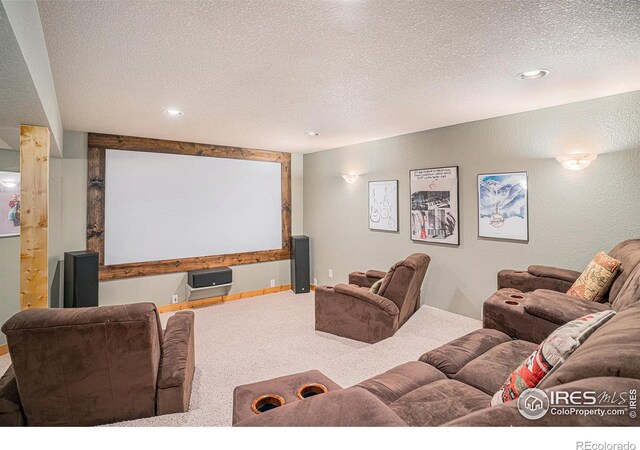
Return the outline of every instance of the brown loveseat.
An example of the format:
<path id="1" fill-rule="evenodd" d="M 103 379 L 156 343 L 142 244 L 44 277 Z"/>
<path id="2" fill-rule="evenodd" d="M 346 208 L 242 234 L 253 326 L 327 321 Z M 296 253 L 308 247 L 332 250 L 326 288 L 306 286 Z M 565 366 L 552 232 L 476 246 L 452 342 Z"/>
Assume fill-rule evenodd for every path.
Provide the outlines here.
<path id="1" fill-rule="evenodd" d="M 531 342 L 514 339 L 499 330 L 480 329 L 424 354 L 418 361 L 408 362 L 346 389 L 333 391 L 286 405 L 239 422 L 238 426 L 513 426 L 616 426 L 640 425 L 630 401 L 640 388 L 640 304 L 636 303 L 618 313 L 592 335 L 555 371 L 542 381 L 538 387 L 550 396 L 550 391 L 595 391 L 597 397 L 604 393 L 619 401 L 623 398 L 626 409 L 622 415 L 584 415 L 574 414 L 560 415 L 549 412 L 543 417 L 535 421 L 524 418 L 518 410 L 516 400 L 497 406 L 490 406 L 491 398 L 508 376 L 537 346 Z M 625 295 L 632 295 L 628 288 Z"/>
<path id="2" fill-rule="evenodd" d="M 565 294 L 580 275 L 577 271 L 537 265 L 530 266 L 527 271 L 503 270 L 498 273 L 498 291 L 485 301 L 483 308 L 483 327 L 503 331 L 512 337 L 539 343 L 558 327 L 585 314 L 611 309 L 618 311 L 639 299 L 639 295 L 622 295 L 629 291 L 640 292 L 640 239 L 625 240 L 617 245 L 608 254 L 622 262 L 617 275 L 602 303 L 584 301 Z"/>
<path id="3" fill-rule="evenodd" d="M 415 253 L 391 267 L 388 272 L 372 270 L 365 273 L 355 272 L 349 275 L 349 284 L 339 284 L 335 286 L 317 286 L 315 293 L 315 329 L 321 331 L 369 343 L 374 343 L 392 336 L 411 316 L 420 306 L 420 298 L 421 286 L 430 262 L 430 257 L 423 253 Z M 376 295 L 368 290 L 377 280 L 382 280 L 379 290 Z"/>
<path id="4" fill-rule="evenodd" d="M 163 333 L 156 307 L 151 302 L 127 305 L 71 309 L 34 309 L 22 311 L 11 318 L 2 326 L 2 332 L 6 334 L 12 365 L 0 381 L 0 425 L 59 426 L 74 426 L 95 425 L 179 412 L 188 411 L 195 365 L 194 332 L 194 312 L 179 312 L 170 318 Z"/>

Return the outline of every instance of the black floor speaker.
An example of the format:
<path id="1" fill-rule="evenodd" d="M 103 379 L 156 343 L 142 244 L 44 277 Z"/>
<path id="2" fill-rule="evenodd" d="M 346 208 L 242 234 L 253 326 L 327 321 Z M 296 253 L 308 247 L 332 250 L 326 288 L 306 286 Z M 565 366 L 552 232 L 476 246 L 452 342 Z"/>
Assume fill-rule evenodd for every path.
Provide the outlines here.
<path id="1" fill-rule="evenodd" d="M 64 307 L 68 308 L 89 307 L 98 306 L 98 279 L 99 264 L 98 253 L 89 251 L 79 251 L 77 252 L 66 252 L 64 255 Z"/>
<path id="2" fill-rule="evenodd" d="M 291 249 L 292 253 L 291 258 L 291 277 L 292 289 L 296 294 L 303 293 L 308 293 L 310 290 L 310 267 L 309 244 L 309 238 L 306 236 L 300 235 L 291 237 Z"/>

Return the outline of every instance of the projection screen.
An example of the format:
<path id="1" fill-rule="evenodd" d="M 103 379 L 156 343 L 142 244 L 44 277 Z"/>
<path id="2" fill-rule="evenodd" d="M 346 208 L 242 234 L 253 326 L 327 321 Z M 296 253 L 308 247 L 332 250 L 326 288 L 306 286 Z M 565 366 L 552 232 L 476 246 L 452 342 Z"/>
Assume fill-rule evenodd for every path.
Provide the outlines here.
<path id="1" fill-rule="evenodd" d="M 282 248 L 281 167 L 278 163 L 248 160 L 117 150 L 106 150 L 105 169 L 105 265 L 109 265 L 278 249 Z"/>

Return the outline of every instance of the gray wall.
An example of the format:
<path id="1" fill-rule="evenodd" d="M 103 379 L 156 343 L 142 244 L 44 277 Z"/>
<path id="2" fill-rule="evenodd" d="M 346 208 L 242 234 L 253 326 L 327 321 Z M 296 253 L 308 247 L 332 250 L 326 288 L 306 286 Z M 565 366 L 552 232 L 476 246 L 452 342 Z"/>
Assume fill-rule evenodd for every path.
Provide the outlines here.
<path id="1" fill-rule="evenodd" d="M 311 238 L 313 274 L 321 285 L 346 282 L 349 271 L 372 268 L 385 269 L 412 252 L 426 252 L 433 258 L 423 288 L 422 303 L 476 318 L 480 318 L 482 302 L 496 289 L 496 271 L 505 268 L 525 268 L 533 262 L 582 270 L 598 250 L 608 250 L 620 240 L 640 236 L 640 95 L 639 91 L 626 94 L 427 131 L 310 154 L 304 155 L 304 230 Z M 461 243 L 458 247 L 411 242 L 409 234 L 409 170 L 458 164 L 460 173 L 460 203 Z M 530 226 L 528 244 L 477 239 L 476 175 L 483 172 L 528 171 Z M 399 233 L 368 231 L 367 206 L 367 181 L 399 179 Z M 598 159 L 586 170 L 574 172 L 563 169 L 553 156 L 578 150 L 599 153 Z M 345 183 L 340 174 L 352 172 L 363 174 L 353 186 Z M 334 269 L 334 278 L 328 278 L 328 269 Z"/>
<path id="2" fill-rule="evenodd" d="M 87 169 L 87 133 L 64 131 L 64 157 L 62 161 L 61 182 L 62 199 L 61 212 L 62 231 L 61 235 L 62 251 L 73 251 L 86 249 L 86 191 Z M 161 306 L 170 303 L 172 294 L 178 294 L 180 302 L 186 298 L 186 273 L 164 275 L 100 282 L 100 304 L 105 305 L 151 301 Z M 243 292 L 270 287 L 270 280 L 274 279 L 276 286 L 290 284 L 289 260 L 237 266 L 233 267 L 234 285 L 229 293 Z M 303 191 L 303 163 L 301 155 L 292 155 L 292 234 L 302 234 L 303 209 L 302 205 Z M 203 296 L 220 295 L 220 292 L 212 291 Z"/>
<path id="3" fill-rule="evenodd" d="M 13 237 L 0 238 L 0 325 L 19 310 L 20 258 L 20 238 L 17 236 Z M 18 151 L 6 150 L 0 149 L 0 171 L 8 171 L 19 172 L 20 168 L 20 156 Z M 0 333 L 0 345 L 5 344 L 6 340 L 4 334 Z"/>

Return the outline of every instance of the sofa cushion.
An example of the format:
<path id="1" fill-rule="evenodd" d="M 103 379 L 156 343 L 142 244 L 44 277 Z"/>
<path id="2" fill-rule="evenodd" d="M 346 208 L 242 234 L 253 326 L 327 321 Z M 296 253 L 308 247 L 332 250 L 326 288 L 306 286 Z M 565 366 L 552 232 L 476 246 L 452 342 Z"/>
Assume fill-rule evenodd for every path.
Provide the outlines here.
<path id="1" fill-rule="evenodd" d="M 524 305 L 525 311 L 529 314 L 543 319 L 558 325 L 563 325 L 569 322 L 585 315 L 601 311 L 610 310 L 612 306 L 608 303 L 587 302 L 566 294 L 559 293 L 554 291 L 541 289 L 527 294 L 527 299 Z"/>
<path id="2" fill-rule="evenodd" d="M 625 283 L 622 287 L 613 301 L 612 305 L 612 309 L 619 311 L 639 301 L 640 299 L 640 264 L 631 271 L 631 273 L 627 278 Z"/>
<path id="3" fill-rule="evenodd" d="M 495 405 L 516 399 L 527 389 L 536 387 L 544 377 L 551 373 L 554 369 L 558 369 L 565 360 L 590 336 L 600 327 L 615 315 L 615 311 L 609 310 L 585 316 L 570 322 L 554 331 L 546 340 L 542 342 L 526 360 L 517 368 L 509 376 L 500 389 L 495 393 L 490 404 Z"/>
<path id="4" fill-rule="evenodd" d="M 587 301 L 601 301 L 605 296 L 614 280 L 622 261 L 613 258 L 601 251 L 592 260 L 584 271 L 567 292 L 568 295 Z"/>
<path id="5" fill-rule="evenodd" d="M 491 397 L 483 392 L 459 381 L 446 379 L 437 381 L 412 391 L 402 397 L 390 405 L 391 409 L 405 422 L 410 426 L 437 426 L 487 407 Z"/>
<path id="6" fill-rule="evenodd" d="M 503 384 L 506 377 L 535 349 L 536 345 L 528 341 L 514 340 L 496 346 L 472 361 L 461 369 L 456 375 L 454 379 L 474 387 L 484 392 L 489 395 L 493 395 L 496 391 Z"/>
<path id="7" fill-rule="evenodd" d="M 640 303 L 636 303 L 618 313 L 605 324 L 593 333 L 571 356 L 565 363 L 542 380 L 538 388 L 543 389 L 561 384 L 592 377 L 609 377 L 613 376 L 640 379 L 640 325 Z"/>
<path id="8" fill-rule="evenodd" d="M 510 341 L 511 337 L 500 331 L 489 329 L 480 329 L 470 333 L 422 355 L 419 360 L 434 367 L 449 377 L 452 377 L 468 363 L 499 344 Z"/>
<path id="9" fill-rule="evenodd" d="M 419 361 L 412 361 L 393 368 L 388 371 L 361 382 L 356 385 L 372 393 L 387 405 L 395 401 L 402 396 L 415 389 L 438 380 L 447 379 L 444 374 L 430 365 Z"/>
<path id="10" fill-rule="evenodd" d="M 626 414 L 552 414 L 548 412 L 543 417 L 533 421 L 524 417 L 517 408 L 517 402 L 508 402 L 503 404 L 472 413 L 448 423 L 444 426 L 479 427 L 534 426 L 548 426 L 557 427 L 580 426 L 602 427 L 615 426 L 638 426 L 638 419 Z M 568 393 L 577 392 L 594 391 L 597 398 L 605 395 L 610 397 L 616 393 L 627 393 L 634 389 L 640 392 L 640 380 L 626 378 L 609 377 L 605 378 L 589 378 L 544 390 L 548 394 L 553 391 L 560 391 Z M 615 396 L 620 399 L 619 395 Z"/>

